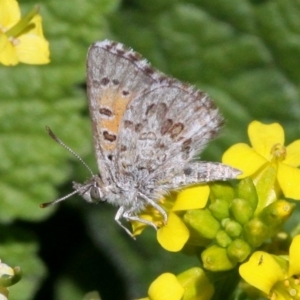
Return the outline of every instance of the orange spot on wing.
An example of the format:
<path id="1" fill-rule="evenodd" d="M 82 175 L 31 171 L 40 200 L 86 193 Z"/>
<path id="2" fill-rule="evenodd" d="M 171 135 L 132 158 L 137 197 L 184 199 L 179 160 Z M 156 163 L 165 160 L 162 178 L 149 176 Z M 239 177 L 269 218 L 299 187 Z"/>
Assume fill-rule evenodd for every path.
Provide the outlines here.
<path id="1" fill-rule="evenodd" d="M 113 134 L 118 135 L 120 123 L 128 104 L 133 98 L 124 98 L 119 92 L 108 89 L 98 100 L 98 104 L 106 107 L 110 109 L 113 113 L 114 117 L 110 119 L 100 119 L 98 123 L 98 131 L 101 137 L 101 146 L 104 151 L 113 151 L 116 146 L 116 142 L 110 142 L 104 139 L 101 133 L 103 130 L 107 130 L 109 132 Z"/>

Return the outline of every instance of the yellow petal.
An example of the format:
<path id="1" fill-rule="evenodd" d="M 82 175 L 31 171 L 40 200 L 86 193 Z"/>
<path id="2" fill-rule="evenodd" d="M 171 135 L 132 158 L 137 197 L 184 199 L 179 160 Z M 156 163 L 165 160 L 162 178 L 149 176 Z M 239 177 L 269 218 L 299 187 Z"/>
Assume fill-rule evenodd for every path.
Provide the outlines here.
<path id="1" fill-rule="evenodd" d="M 19 62 L 15 49 L 11 43 L 6 36 L 6 35 L 0 33 L 0 63 L 7 66 L 10 65 L 15 65 Z"/>
<path id="2" fill-rule="evenodd" d="M 21 62 L 29 64 L 44 64 L 49 63 L 49 45 L 47 41 L 43 38 L 33 34 L 25 34 L 27 35 L 23 35 L 18 38 L 19 42 L 17 46 L 15 48 L 17 55 L 20 61 Z"/>
<path id="3" fill-rule="evenodd" d="M 158 277 L 155 281 L 153 281 L 149 288 L 148 292 L 150 300 L 180 300 L 182 297 L 184 293 L 184 289 L 183 288 L 180 284 L 175 275 L 170 273 L 164 273 Z"/>
<path id="4" fill-rule="evenodd" d="M 159 243 L 160 243 L 162 247 L 169 251 L 174 252 L 180 251 L 188 239 L 189 237 L 189 231 L 185 225 L 179 217 L 175 214 L 171 212 L 170 213 L 168 217 L 168 223 L 157 231 L 157 239 Z"/>
<path id="5" fill-rule="evenodd" d="M 21 16 L 21 14 L 19 6 L 17 1 L 15 0 L 1 0 L 0 3 L 0 26 L 4 27 L 4 28 L 8 29 L 14 25 L 20 20 Z"/>
<path id="6" fill-rule="evenodd" d="M 300 235 L 298 235 L 293 238 L 289 251 L 289 273 L 288 271 L 289 277 L 290 277 L 294 275 L 300 276 L 300 255 L 299 257 L 300 249 Z"/>
<path id="7" fill-rule="evenodd" d="M 176 199 L 176 201 L 172 209 L 172 211 L 188 210 L 192 209 L 196 209 L 205 207 L 206 204 L 208 199 L 209 193 L 209 189 L 208 185 L 198 185 L 200 186 L 190 187 L 185 189 L 180 192 L 179 193 Z"/>
<path id="8" fill-rule="evenodd" d="M 248 144 L 240 143 L 234 145 L 227 150 L 223 155 L 222 160 L 223 163 L 229 165 L 238 169 L 244 172 L 237 178 L 244 178 L 249 176 L 256 172 L 260 167 L 267 162 L 267 160 L 247 145 Z"/>
<path id="9" fill-rule="evenodd" d="M 268 125 L 261 123 L 257 121 L 254 121 L 249 124 L 248 131 L 249 138 L 252 146 L 256 152 L 257 152 L 268 160 L 272 159 L 271 158 L 271 150 L 273 146 L 277 144 L 284 145 L 284 133 L 283 129 L 279 123 L 273 123 Z"/>
<path id="10" fill-rule="evenodd" d="M 300 140 L 297 140 L 295 141 L 286 147 L 287 158 L 282 162 L 288 165 L 296 167 L 300 166 Z"/>
<path id="11" fill-rule="evenodd" d="M 262 291 L 268 295 L 271 289 L 276 282 L 284 279 L 286 274 L 274 257 L 271 255 L 262 251 L 258 251 L 253 253 L 248 262 L 245 263 L 240 266 L 239 271 L 241 277 L 251 285 Z"/>
<path id="12" fill-rule="evenodd" d="M 38 14 L 36 14 L 32 19 L 30 22 L 30 24 L 32 24 L 35 26 L 29 31 L 28 31 L 29 33 L 34 34 L 41 37 L 44 37 L 43 33 L 42 24 L 42 19 L 40 15 Z"/>
<path id="13" fill-rule="evenodd" d="M 300 171 L 298 168 L 292 167 L 283 163 L 279 163 L 278 166 L 278 170 L 277 179 L 285 197 L 290 198 L 297 200 L 300 200 Z"/>

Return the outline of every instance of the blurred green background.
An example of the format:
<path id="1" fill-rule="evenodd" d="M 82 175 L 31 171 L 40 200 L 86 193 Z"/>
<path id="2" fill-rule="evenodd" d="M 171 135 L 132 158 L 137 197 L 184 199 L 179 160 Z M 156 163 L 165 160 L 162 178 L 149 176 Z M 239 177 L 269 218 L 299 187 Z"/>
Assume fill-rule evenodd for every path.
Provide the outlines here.
<path id="1" fill-rule="evenodd" d="M 97 168 L 93 150 L 92 139 L 85 87 L 85 62 L 87 50 L 90 44 L 97 40 L 110 39 L 124 43 L 142 54 L 156 67 L 167 74 L 191 83 L 208 92 L 215 101 L 226 119 L 226 126 L 219 137 L 208 146 L 202 158 L 219 161 L 223 152 L 232 144 L 240 141 L 247 142 L 247 124 L 254 119 L 264 122 L 280 122 L 285 129 L 287 144 L 300 137 L 300 100 L 299 95 L 300 67 L 300 0 L 129 0 L 125 1 L 109 0 L 43 0 L 40 5 L 45 36 L 50 43 L 51 63 L 45 66 L 19 65 L 15 67 L 0 67 L 0 259 L 11 266 L 20 265 L 24 274 L 22 280 L 10 289 L 10 300 L 46 300 L 81 299 L 89 291 L 98 290 L 103 300 L 112 299 L 126 300 L 145 296 L 149 285 L 160 273 L 167 271 L 178 273 L 198 263 L 196 258 L 166 252 L 157 244 L 155 232 L 150 228 L 134 241 L 114 222 L 116 208 L 105 205 L 91 205 L 76 196 L 54 207 L 40 210 L 39 204 L 58 198 L 72 191 L 72 180 L 81 182 L 89 178 L 89 172 L 66 151 L 50 139 L 45 130 L 46 124 L 70 147 L 80 155 L 96 173 Z M 19 2 L 23 13 L 30 11 L 37 2 L 24 0 Z"/>

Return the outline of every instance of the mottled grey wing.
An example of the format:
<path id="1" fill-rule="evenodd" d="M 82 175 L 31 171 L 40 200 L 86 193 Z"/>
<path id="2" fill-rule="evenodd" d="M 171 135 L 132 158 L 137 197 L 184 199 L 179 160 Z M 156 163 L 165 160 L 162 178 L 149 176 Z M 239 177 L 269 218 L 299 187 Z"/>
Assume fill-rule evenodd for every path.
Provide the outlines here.
<path id="1" fill-rule="evenodd" d="M 162 78 L 160 82 L 154 83 L 149 90 L 133 100 L 128 106 L 124 114 L 122 121 L 122 130 L 119 134 L 118 144 L 116 150 L 116 168 L 118 176 L 125 184 L 127 180 L 143 184 L 147 181 L 156 177 L 162 180 L 161 175 L 163 173 L 167 181 L 173 176 L 182 171 L 187 162 L 194 158 L 204 147 L 208 141 L 215 137 L 220 128 L 223 120 L 214 104 L 204 92 L 197 90 L 174 79 L 168 78 Z"/>
<path id="2" fill-rule="evenodd" d="M 109 181 L 113 174 L 112 163 L 114 159 L 113 154 L 117 144 L 120 123 L 127 106 L 131 101 L 147 91 L 156 79 L 157 74 L 153 72 L 146 61 L 141 59 L 139 54 L 121 44 L 105 40 L 105 41 L 93 43 L 88 52 L 87 63 L 87 87 L 90 113 L 92 121 L 94 144 L 99 170 L 103 179 Z"/>
<path id="3" fill-rule="evenodd" d="M 221 163 L 215 162 L 193 161 L 186 164 L 183 169 L 179 170 L 174 174 L 173 174 L 168 171 L 164 173 L 162 172 L 158 174 L 153 183 L 154 184 L 158 185 L 160 190 L 163 191 L 172 190 L 187 186 L 192 185 L 203 182 L 207 182 L 219 180 L 225 180 L 235 178 L 243 172 L 230 166 Z"/>

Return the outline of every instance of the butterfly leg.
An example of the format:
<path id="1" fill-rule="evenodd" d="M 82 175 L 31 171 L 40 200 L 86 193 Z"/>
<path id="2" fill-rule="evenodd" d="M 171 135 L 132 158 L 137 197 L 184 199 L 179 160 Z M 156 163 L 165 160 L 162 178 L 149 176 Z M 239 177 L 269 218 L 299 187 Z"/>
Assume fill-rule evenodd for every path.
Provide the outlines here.
<path id="1" fill-rule="evenodd" d="M 129 210 L 124 212 L 123 217 L 129 221 L 135 221 L 151 226 L 156 230 L 157 230 L 157 229 L 156 225 L 152 222 L 141 218 L 135 215 L 133 215 L 131 210 Z"/>
<path id="2" fill-rule="evenodd" d="M 124 211 L 124 207 L 122 205 L 117 212 L 116 217 L 115 215 L 115 220 L 118 224 L 120 226 L 134 239 L 135 239 L 135 237 L 130 230 L 123 225 L 120 219 L 123 217 L 124 218 L 128 221 L 135 221 L 140 222 L 149 226 L 152 226 L 156 231 L 157 229 L 156 225 L 152 222 L 138 217 L 139 216 L 133 215 L 133 210 L 130 210 Z"/>
<path id="3" fill-rule="evenodd" d="M 123 217 L 124 218 L 128 221 L 135 221 L 151 226 L 156 230 L 158 230 L 156 226 L 153 222 L 143 219 L 139 217 L 134 214 L 134 209 L 130 209 L 125 211 L 125 207 L 121 206 L 118 210 L 116 216 L 115 215 L 115 220 L 118 224 L 120 226 L 133 238 L 135 239 L 135 238 L 131 231 L 123 225 L 120 219 Z M 167 213 L 166 213 L 162 207 L 157 204 L 157 203 L 141 193 L 138 193 L 138 196 L 144 199 L 148 205 L 150 205 L 156 209 L 160 212 L 164 219 L 164 224 L 166 224 L 168 219 Z"/>
<path id="4" fill-rule="evenodd" d="M 118 210 L 116 215 L 115 216 L 115 220 L 121 228 L 122 227 L 126 232 L 126 233 L 134 239 L 135 239 L 135 237 L 130 230 L 123 225 L 120 220 L 124 215 L 124 208 L 122 205 Z"/>
<path id="5" fill-rule="evenodd" d="M 154 201 L 143 194 L 139 192 L 138 195 L 145 200 L 146 200 L 146 203 L 150 205 L 160 212 L 164 219 L 164 225 L 166 225 L 168 220 L 168 218 L 167 214 L 164 209 L 160 206 Z"/>

